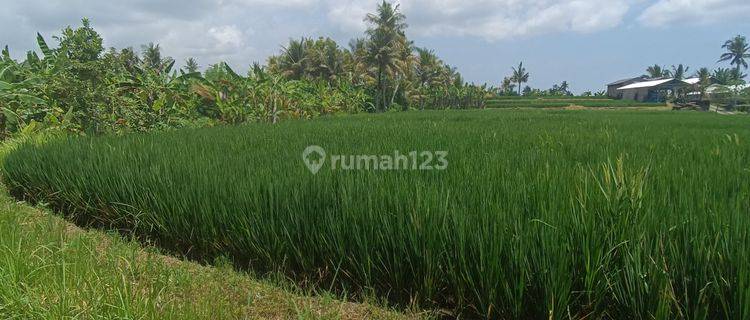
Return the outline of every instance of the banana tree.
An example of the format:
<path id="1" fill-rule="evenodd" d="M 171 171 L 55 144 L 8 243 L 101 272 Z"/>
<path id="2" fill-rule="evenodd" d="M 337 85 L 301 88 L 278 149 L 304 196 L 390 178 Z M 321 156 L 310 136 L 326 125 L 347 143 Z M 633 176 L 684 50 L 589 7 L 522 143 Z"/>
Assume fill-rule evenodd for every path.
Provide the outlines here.
<path id="1" fill-rule="evenodd" d="M 175 119 L 180 118 L 189 118 L 194 115 L 196 103 L 191 100 L 190 88 L 193 84 L 193 80 L 199 81 L 203 78 L 199 72 L 177 74 L 172 70 L 174 63 L 173 61 L 160 70 L 142 69 L 136 67 L 136 72 L 132 75 L 124 75 L 117 83 L 118 92 L 130 100 L 119 109 L 112 109 L 112 116 L 115 125 L 123 125 L 138 130 L 151 128 L 157 126 L 173 126 Z"/>
<path id="2" fill-rule="evenodd" d="M 44 117 L 46 112 L 46 101 L 38 96 L 38 93 L 33 89 L 42 81 L 36 76 L 27 77 L 22 65 L 20 65 L 11 59 L 6 46 L 2 53 L 2 58 L 0 61 L 0 111 L 0 134 L 6 136 L 7 134 L 24 130 L 31 130 L 37 126 L 37 121 L 41 121 Z"/>

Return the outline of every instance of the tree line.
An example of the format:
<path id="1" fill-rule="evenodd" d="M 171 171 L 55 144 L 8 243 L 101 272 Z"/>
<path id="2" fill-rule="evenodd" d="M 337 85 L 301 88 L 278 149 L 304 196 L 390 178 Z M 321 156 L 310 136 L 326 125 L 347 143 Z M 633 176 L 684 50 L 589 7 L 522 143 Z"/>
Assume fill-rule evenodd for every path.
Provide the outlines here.
<path id="1" fill-rule="evenodd" d="M 643 77 L 651 79 L 663 79 L 668 78 L 683 79 L 689 77 L 700 78 L 702 83 L 708 83 L 727 86 L 745 84 L 746 73 L 744 73 L 748 68 L 748 60 L 750 60 L 750 46 L 745 36 L 738 35 L 733 38 L 726 41 L 722 46 L 725 51 L 716 63 L 729 62 L 730 68 L 719 67 L 713 70 L 704 67 L 697 70 L 692 74 L 689 73 L 690 67 L 682 64 L 674 65 L 669 68 L 656 64 L 647 68 Z"/>
<path id="2" fill-rule="evenodd" d="M 738 35 L 726 41 L 722 46 L 725 51 L 716 63 L 729 62 L 730 68 L 720 67 L 713 70 L 702 68 L 691 74 L 690 67 L 682 64 L 674 65 L 668 67 L 657 64 L 647 67 L 646 73 L 641 76 L 646 79 L 660 79 L 673 78 L 681 80 L 690 77 L 701 79 L 698 84 L 703 93 L 709 85 L 732 86 L 744 84 L 747 73 L 743 73 L 748 69 L 748 60 L 750 60 L 750 46 L 745 36 Z M 532 88 L 523 84 L 529 82 L 530 74 L 521 62 L 518 66 L 511 69 L 512 73 L 508 76 L 504 77 L 499 87 L 491 90 L 498 96 L 573 96 L 567 81 L 562 81 L 559 85 L 555 84 L 552 88 L 544 90 Z M 600 91 L 593 93 L 588 91 L 581 94 L 581 96 L 605 96 L 606 91 Z"/>
<path id="3" fill-rule="evenodd" d="M 368 27 L 363 37 L 352 39 L 346 48 L 326 37 L 293 39 L 263 64 L 254 62 L 245 74 L 236 72 L 225 62 L 212 63 L 203 72 L 195 58 L 188 58 L 180 69 L 175 60 L 163 55 L 160 44 L 149 43 L 137 50 L 131 47 L 122 49 L 104 48 L 102 38 L 85 17 L 78 28 L 64 28 L 52 47 L 42 35 L 37 34 L 38 51 L 29 51 L 21 62 L 12 59 L 7 45 L 0 56 L 0 134 L 6 136 L 19 132 L 29 132 L 51 128 L 91 134 L 156 130 L 189 126 L 204 126 L 253 122 L 274 122 L 291 118 L 308 118 L 339 112 L 384 112 L 392 110 L 482 108 L 489 91 L 488 87 L 466 83 L 458 71 L 444 62 L 430 49 L 417 47 L 406 36 L 406 18 L 400 11 L 399 6 L 383 1 L 374 12 L 364 17 Z"/>

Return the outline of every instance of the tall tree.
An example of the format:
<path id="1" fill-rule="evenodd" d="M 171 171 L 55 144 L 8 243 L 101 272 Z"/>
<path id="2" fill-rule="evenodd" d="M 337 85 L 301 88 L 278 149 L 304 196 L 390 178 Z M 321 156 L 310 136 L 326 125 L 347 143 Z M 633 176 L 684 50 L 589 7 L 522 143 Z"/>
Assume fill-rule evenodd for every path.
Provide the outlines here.
<path id="1" fill-rule="evenodd" d="M 399 6 L 383 1 L 377 8 L 376 12 L 367 15 L 365 21 L 368 25 L 366 33 L 368 37 L 367 49 L 367 54 L 368 61 L 375 69 L 376 86 L 377 92 L 375 96 L 376 105 L 379 110 L 383 111 L 389 108 L 390 100 L 387 93 L 389 80 L 389 75 L 394 73 L 399 64 L 399 59 L 403 53 L 405 42 L 405 29 L 407 26 L 405 22 L 405 16 L 399 11 Z"/>
<path id="2" fill-rule="evenodd" d="M 702 101 L 705 97 L 707 88 L 711 85 L 711 74 L 708 68 L 702 68 L 697 71 L 695 75 L 699 80 L 698 84 L 700 89 L 701 97 Z"/>
<path id="3" fill-rule="evenodd" d="M 199 66 L 197 62 L 194 58 L 191 57 L 187 59 L 185 64 L 184 71 L 186 73 L 193 73 L 198 72 L 199 68 Z"/>
<path id="4" fill-rule="evenodd" d="M 513 73 L 511 78 L 514 82 L 518 84 L 518 94 L 521 95 L 521 90 L 522 84 L 528 82 L 530 75 L 523 66 L 523 62 L 521 62 L 517 68 L 511 68 L 513 69 Z"/>
<path id="5" fill-rule="evenodd" d="M 690 68 L 681 64 L 677 65 L 679 66 L 672 66 L 671 76 L 676 79 L 680 80 L 684 79 L 686 75 Z"/>
<path id="6" fill-rule="evenodd" d="M 726 41 L 722 47 L 728 51 L 722 55 L 718 62 L 730 61 L 730 65 L 735 66 L 738 74 L 741 73 L 741 68 L 748 69 L 748 63 L 747 59 L 750 59 L 750 46 L 744 36 L 737 35 L 732 39 Z"/>
<path id="7" fill-rule="evenodd" d="M 712 77 L 715 82 L 720 85 L 730 85 L 733 81 L 732 77 L 733 77 L 731 70 L 726 68 L 718 68 L 713 72 Z"/>
<path id="8" fill-rule="evenodd" d="M 733 84 L 744 84 L 744 79 L 747 75 L 742 72 L 740 68 L 734 68 L 729 71 L 731 80 L 732 80 Z"/>
<path id="9" fill-rule="evenodd" d="M 345 65 L 350 81 L 357 85 L 372 84 L 374 80 L 368 69 L 368 49 L 367 40 L 363 38 L 355 38 L 349 41 L 349 49 L 345 56 Z"/>
<path id="10" fill-rule="evenodd" d="M 668 70 L 657 64 L 648 67 L 646 71 L 648 73 L 644 76 L 646 76 L 650 78 L 657 78 L 670 77 L 671 73 Z"/>
<path id="11" fill-rule="evenodd" d="M 570 91 L 570 87 L 568 82 L 566 81 L 564 81 L 558 86 L 555 87 L 557 88 L 553 88 L 554 94 L 564 95 L 569 96 L 573 94 Z"/>
<path id="12" fill-rule="evenodd" d="M 416 53 L 415 74 L 416 75 L 419 87 L 430 87 L 440 71 L 439 70 L 441 63 L 437 56 L 435 55 L 434 51 L 426 48 L 416 48 Z"/>
<path id="13" fill-rule="evenodd" d="M 171 57 L 162 57 L 161 48 L 159 44 L 150 43 L 142 46 L 142 64 L 145 69 L 151 70 L 157 73 L 161 73 L 163 69 L 174 61 Z"/>
<path id="14" fill-rule="evenodd" d="M 83 18 L 81 27 L 74 29 L 68 27 L 62 30 L 62 35 L 56 38 L 60 43 L 60 51 L 72 60 L 80 62 L 89 62 L 97 60 L 104 50 L 103 44 L 103 40 L 99 34 L 92 28 L 90 22 L 87 18 Z"/>
<path id="15" fill-rule="evenodd" d="M 340 78 L 344 71 L 344 54 L 335 41 L 329 38 L 320 38 L 316 40 L 308 40 L 306 56 L 307 61 L 305 73 L 307 77 L 314 79 L 321 79 L 331 84 L 335 81 Z"/>
<path id="16" fill-rule="evenodd" d="M 308 59 L 307 54 L 307 38 L 303 38 L 299 40 L 291 39 L 286 47 L 282 47 L 282 54 L 278 60 L 278 68 L 279 70 L 285 78 L 293 80 L 299 80 L 303 78 L 306 72 Z"/>
<path id="17" fill-rule="evenodd" d="M 132 47 L 128 47 L 121 50 L 118 56 L 119 59 L 126 71 L 132 74 L 136 73 L 136 68 L 142 63 L 141 59 Z"/>
<path id="18" fill-rule="evenodd" d="M 512 77 L 504 77 L 504 78 L 501 85 L 501 89 L 504 93 L 502 94 L 511 95 L 515 92 L 515 84 L 513 84 L 514 79 L 513 81 Z"/>

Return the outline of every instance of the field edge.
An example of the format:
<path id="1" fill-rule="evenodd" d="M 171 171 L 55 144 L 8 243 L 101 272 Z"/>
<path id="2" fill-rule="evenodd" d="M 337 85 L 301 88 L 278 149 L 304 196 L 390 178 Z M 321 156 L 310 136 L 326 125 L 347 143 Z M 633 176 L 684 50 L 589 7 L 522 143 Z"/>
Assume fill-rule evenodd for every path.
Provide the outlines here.
<path id="1" fill-rule="evenodd" d="M 415 319 L 427 316 L 416 312 L 400 313 L 374 304 L 347 302 L 326 294 L 305 293 L 282 281 L 260 280 L 236 271 L 230 266 L 211 267 L 161 254 L 156 248 L 143 247 L 137 242 L 124 239 L 118 235 L 98 230 L 84 230 L 43 208 L 17 201 L 10 196 L 4 184 L 0 189 L 0 257 L 6 264 L 0 270 L 0 317 L 5 318 L 29 317 L 33 318 L 124 317 L 152 319 L 162 318 L 181 319 L 366 319 Z"/>

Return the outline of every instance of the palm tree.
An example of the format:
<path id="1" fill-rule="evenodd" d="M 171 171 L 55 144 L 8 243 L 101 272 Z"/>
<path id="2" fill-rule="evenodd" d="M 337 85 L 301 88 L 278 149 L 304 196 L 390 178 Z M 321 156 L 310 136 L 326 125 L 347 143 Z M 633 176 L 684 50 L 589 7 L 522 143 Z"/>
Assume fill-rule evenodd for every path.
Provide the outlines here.
<path id="1" fill-rule="evenodd" d="M 376 13 L 367 14 L 365 22 L 369 24 L 366 34 L 368 35 L 367 52 L 367 59 L 370 65 L 374 67 L 376 76 L 376 85 L 377 89 L 376 100 L 376 106 L 382 111 L 389 109 L 389 101 L 387 98 L 387 90 L 388 74 L 393 74 L 398 65 L 398 60 L 401 56 L 405 42 L 405 35 L 404 31 L 407 26 L 405 22 L 405 16 L 399 12 L 399 5 L 392 5 L 384 0 L 377 8 Z"/>
<path id="2" fill-rule="evenodd" d="M 143 63 L 138 55 L 132 47 L 127 47 L 129 48 L 122 49 L 119 54 L 118 57 L 124 68 L 131 74 L 135 74 L 136 68 Z"/>
<path id="3" fill-rule="evenodd" d="M 307 43 L 307 39 L 303 38 L 299 40 L 290 39 L 288 44 L 286 47 L 282 47 L 282 54 L 278 62 L 279 70 L 285 78 L 293 80 L 299 80 L 304 77 L 307 67 L 308 54 Z"/>
<path id="4" fill-rule="evenodd" d="M 750 59 L 750 46 L 744 36 L 737 35 L 735 38 L 726 41 L 722 47 L 728 51 L 722 55 L 718 62 L 730 61 L 730 65 L 735 66 L 738 74 L 739 74 L 742 68 L 748 69 L 748 63 L 746 59 Z"/>
<path id="5" fill-rule="evenodd" d="M 668 77 L 672 74 L 670 72 L 661 66 L 660 66 L 656 64 L 648 67 L 646 71 L 647 71 L 646 77 L 653 78 L 659 78 Z"/>
<path id="6" fill-rule="evenodd" d="M 331 39 L 326 39 L 324 42 L 324 48 L 320 54 L 323 63 L 319 67 L 324 71 L 323 78 L 330 83 L 337 80 L 343 72 L 344 57 L 337 43 Z"/>
<path id="7" fill-rule="evenodd" d="M 569 91 L 569 84 L 566 82 L 568 81 L 563 81 L 559 87 L 559 91 L 564 95 L 571 95 Z"/>
<path id="8" fill-rule="evenodd" d="M 174 60 L 169 57 L 162 57 L 161 48 L 159 44 L 150 43 L 142 46 L 142 63 L 145 68 L 160 73 L 167 65 L 171 64 Z"/>
<path id="9" fill-rule="evenodd" d="M 186 61 L 184 69 L 184 72 L 190 74 L 188 73 L 193 73 L 198 72 L 199 68 L 199 66 L 197 62 L 194 58 L 190 57 Z"/>
<path id="10" fill-rule="evenodd" d="M 501 87 L 503 94 L 510 95 L 514 92 L 515 92 L 515 84 L 512 84 L 514 80 L 510 77 L 504 77 Z"/>
<path id="11" fill-rule="evenodd" d="M 722 68 L 717 68 L 713 73 L 712 77 L 715 82 L 720 85 L 728 85 L 733 81 L 732 77 L 732 73 L 730 69 Z"/>
<path id="12" fill-rule="evenodd" d="M 416 53 L 415 74 L 417 78 L 418 84 L 421 87 L 429 87 L 439 73 L 439 69 L 441 62 L 435 54 L 434 51 L 426 48 L 416 48 Z"/>
<path id="13" fill-rule="evenodd" d="M 521 95 L 521 90 L 522 84 L 528 82 L 530 75 L 523 66 L 523 64 L 524 63 L 520 62 L 518 68 L 512 68 L 513 70 L 513 74 L 511 78 L 511 80 L 518 84 L 518 94 Z"/>
<path id="14" fill-rule="evenodd" d="M 680 80 L 684 79 L 686 75 L 690 68 L 681 64 L 675 67 L 673 64 L 672 69 L 671 76 L 676 79 Z"/>
<path id="15" fill-rule="evenodd" d="M 734 84 L 740 84 L 744 83 L 743 80 L 747 75 L 742 73 L 741 69 L 737 68 L 733 69 L 731 69 L 730 74 L 730 76 Z"/>
<path id="16" fill-rule="evenodd" d="M 711 74 L 708 68 L 701 68 L 696 72 L 695 77 L 699 78 L 699 82 L 698 83 L 700 90 L 701 96 L 701 100 L 704 100 L 706 94 L 706 90 L 711 84 Z"/>
<path id="17" fill-rule="evenodd" d="M 350 39 L 348 52 L 345 52 L 345 65 L 350 81 L 356 85 L 374 84 L 374 80 L 368 69 L 368 54 L 367 41 L 362 38 L 355 38 L 351 40 Z"/>

